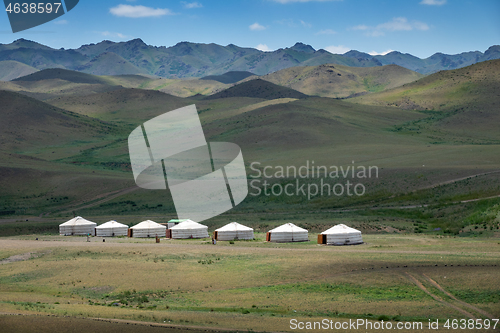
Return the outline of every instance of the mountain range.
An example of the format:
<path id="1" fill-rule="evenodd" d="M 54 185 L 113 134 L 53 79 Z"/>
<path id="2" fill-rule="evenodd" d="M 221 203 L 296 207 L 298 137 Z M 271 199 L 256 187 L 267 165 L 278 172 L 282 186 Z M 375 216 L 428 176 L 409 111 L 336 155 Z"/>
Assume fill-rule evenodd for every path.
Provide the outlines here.
<path id="1" fill-rule="evenodd" d="M 212 75 L 219 75 L 232 71 L 247 71 L 257 75 L 265 75 L 282 69 L 299 66 L 315 66 L 325 64 L 335 64 L 353 67 L 372 67 L 395 64 L 422 74 L 427 74 L 439 71 L 460 68 L 479 62 L 500 58 L 500 45 L 492 46 L 484 52 L 476 51 L 450 55 L 438 53 L 424 59 L 394 51 L 385 55 L 373 55 L 353 50 L 342 55 L 334 54 L 322 49 L 316 50 L 310 46 L 302 43 L 297 43 L 292 47 L 265 52 L 252 48 L 239 47 L 233 44 L 222 46 L 213 43 L 209 44 L 182 42 L 170 47 L 146 45 L 140 38 L 118 43 L 106 40 L 96 44 L 83 45 L 76 49 L 54 49 L 36 42 L 24 39 L 19 39 L 9 44 L 0 44 L 0 68 L 6 68 L 0 77 L 4 80 L 11 79 L 39 70 L 50 68 L 61 68 L 99 75 L 147 74 L 161 77 L 172 78 L 202 77 Z M 2 62 L 9 61 L 8 65 Z"/>

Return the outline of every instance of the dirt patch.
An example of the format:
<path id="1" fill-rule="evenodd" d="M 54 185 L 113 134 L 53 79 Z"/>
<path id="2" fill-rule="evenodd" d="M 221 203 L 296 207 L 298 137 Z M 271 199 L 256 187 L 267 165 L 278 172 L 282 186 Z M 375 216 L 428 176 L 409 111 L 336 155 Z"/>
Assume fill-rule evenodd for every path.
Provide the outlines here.
<path id="1" fill-rule="evenodd" d="M 16 255 L 14 255 L 2 260 L 0 260 L 0 264 L 6 264 L 14 262 L 37 258 L 45 254 L 46 253 L 27 252 L 27 253 Z"/>

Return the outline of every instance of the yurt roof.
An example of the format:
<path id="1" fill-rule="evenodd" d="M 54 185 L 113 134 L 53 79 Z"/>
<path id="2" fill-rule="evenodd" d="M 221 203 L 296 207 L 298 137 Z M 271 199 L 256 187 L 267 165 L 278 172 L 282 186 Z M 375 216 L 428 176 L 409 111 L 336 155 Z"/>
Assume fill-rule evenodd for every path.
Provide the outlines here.
<path id="1" fill-rule="evenodd" d="M 87 225 L 91 224 L 96 225 L 96 223 L 94 222 L 89 221 L 79 216 L 76 217 L 68 221 L 61 224 L 60 226 L 79 225 Z"/>
<path id="2" fill-rule="evenodd" d="M 131 229 L 135 229 L 135 228 L 139 229 L 143 229 L 160 228 L 166 228 L 166 227 L 162 225 L 150 220 L 146 220 L 146 221 L 141 222 L 134 226 L 130 227 Z"/>
<path id="3" fill-rule="evenodd" d="M 338 234 L 353 233 L 353 232 L 357 233 L 361 233 L 359 230 L 349 227 L 343 224 L 338 224 L 321 233 L 322 234 Z"/>
<path id="4" fill-rule="evenodd" d="M 113 220 L 111 221 L 109 221 L 96 227 L 96 229 L 112 228 L 127 227 L 128 229 L 128 226 L 120 223 Z"/>
<path id="5" fill-rule="evenodd" d="M 249 227 L 243 225 L 236 222 L 232 222 L 222 227 L 215 230 L 216 231 L 253 231 L 253 229 Z"/>
<path id="6" fill-rule="evenodd" d="M 270 230 L 270 232 L 307 232 L 307 230 L 299 227 L 295 225 L 292 223 L 286 223 L 274 229 Z"/>
<path id="7" fill-rule="evenodd" d="M 188 219 L 170 228 L 171 230 L 182 229 L 194 229 L 209 228 L 206 226 Z"/>

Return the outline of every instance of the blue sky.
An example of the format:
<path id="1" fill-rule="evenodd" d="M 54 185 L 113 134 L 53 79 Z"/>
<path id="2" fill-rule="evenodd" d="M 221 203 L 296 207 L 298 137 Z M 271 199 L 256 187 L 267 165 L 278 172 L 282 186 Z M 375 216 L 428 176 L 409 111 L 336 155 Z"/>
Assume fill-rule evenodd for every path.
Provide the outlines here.
<path id="1" fill-rule="evenodd" d="M 80 0 L 79 4 L 70 12 L 56 20 L 23 32 L 12 34 L 6 12 L 0 13 L 0 43 L 10 43 L 19 38 L 29 39 L 56 48 L 77 48 L 83 44 L 97 43 L 105 39 L 118 42 L 140 37 L 147 44 L 158 46 L 171 46 L 181 41 L 226 45 L 231 43 L 242 47 L 256 47 L 263 50 L 273 50 L 291 46 L 299 41 L 310 45 L 317 49 L 323 48 L 333 53 L 343 53 L 351 49 L 372 53 L 383 53 L 394 50 L 424 58 L 438 52 L 450 54 L 478 50 L 483 52 L 491 45 L 500 44 L 500 0 L 479 0 L 471 1 L 449 0 L 247 0 L 217 1 L 202 0 L 192 1 L 112 0 Z"/>

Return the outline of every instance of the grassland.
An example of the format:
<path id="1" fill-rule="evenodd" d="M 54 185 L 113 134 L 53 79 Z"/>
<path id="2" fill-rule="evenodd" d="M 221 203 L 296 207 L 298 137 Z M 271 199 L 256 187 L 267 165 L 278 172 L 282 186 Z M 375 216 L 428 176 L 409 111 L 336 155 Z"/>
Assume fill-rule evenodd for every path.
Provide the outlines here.
<path id="1" fill-rule="evenodd" d="M 263 243 L 264 234 L 256 233 L 256 241 L 220 242 L 215 247 L 205 240 L 164 241 L 157 245 L 151 240 L 116 238 L 102 243 L 99 237 L 87 243 L 84 237 L 71 237 L 32 235 L 1 240 L 0 258 L 27 252 L 38 254 L 35 259 L 0 264 L 0 311 L 30 314 L 49 314 L 59 316 L 113 318 L 180 325 L 263 331 L 291 331 L 288 322 L 292 318 L 314 321 L 324 318 L 335 321 L 361 318 L 370 320 L 421 321 L 450 318 L 497 318 L 500 314 L 500 290 L 495 282 L 499 272 L 500 248 L 496 240 L 417 235 L 364 235 L 365 245 L 346 247 L 319 246 L 314 242 L 291 244 Z M 420 284 L 438 300 L 424 291 Z M 317 234 L 310 234 L 310 239 L 315 239 Z"/>
<path id="2" fill-rule="evenodd" d="M 409 83 L 423 77 L 423 75 L 395 65 L 391 65 L 380 67 L 351 67 L 334 64 L 325 64 L 317 66 L 304 66 L 288 68 L 262 76 L 262 79 L 297 90 L 308 95 L 335 98 L 343 98 L 354 95 L 382 91 L 400 86 L 404 84 Z"/>
<path id="3" fill-rule="evenodd" d="M 100 77 L 63 72 L 64 78 L 35 73 L 32 80 L 2 83 L 2 87 L 24 93 L 1 92 L 3 122 L 0 126 L 0 260 L 19 255 L 27 260 L 0 263 L 0 312 L 29 314 L 34 323 L 33 314 L 90 318 L 118 318 L 149 323 L 235 330 L 289 331 L 289 319 L 314 320 L 325 317 L 338 322 L 349 319 L 421 321 L 449 318 L 484 318 L 500 316 L 498 280 L 500 225 L 500 162 L 497 120 L 496 61 L 450 72 L 439 73 L 392 90 L 376 92 L 390 84 L 367 76 L 359 84 L 375 93 L 348 100 L 317 97 L 281 98 L 270 83 L 262 86 L 254 79 L 254 90 L 267 93 L 213 99 L 176 97 L 161 92 L 178 81 L 141 76 Z M 256 241 L 210 244 L 209 240 L 163 241 L 157 245 L 150 240 L 120 238 L 103 240 L 57 236 L 59 224 L 78 214 L 100 224 L 113 219 L 130 226 L 148 218 L 161 223 L 177 217 L 169 191 L 150 191 L 137 188 L 132 177 L 127 142 L 129 131 L 157 115 L 189 104 L 196 104 L 207 141 L 227 141 L 237 143 L 242 149 L 249 183 L 254 185 L 246 199 L 234 209 L 204 222 L 211 231 L 233 220 L 255 228 Z M 294 184 L 298 180 L 307 187 L 361 182 L 366 191 L 363 196 L 321 194 L 287 195 L 265 192 L 264 181 L 278 188 Z M 327 247 L 315 245 L 316 234 L 340 222 L 362 230 L 366 244 L 354 247 Z M 265 244 L 265 231 L 289 221 L 309 230 L 311 242 L 296 244 Z M 377 177 L 361 178 L 349 174 L 335 176 L 315 174 L 312 165 L 342 168 L 377 166 Z M 275 174 L 278 167 L 305 168 L 305 178 Z M 193 80 L 193 94 L 211 85 L 211 81 Z M 21 328 L 20 320 L 0 315 L 0 322 Z M 48 318 L 45 325 L 52 327 L 55 322 Z M 395 95 L 407 101 L 401 105 Z"/>

